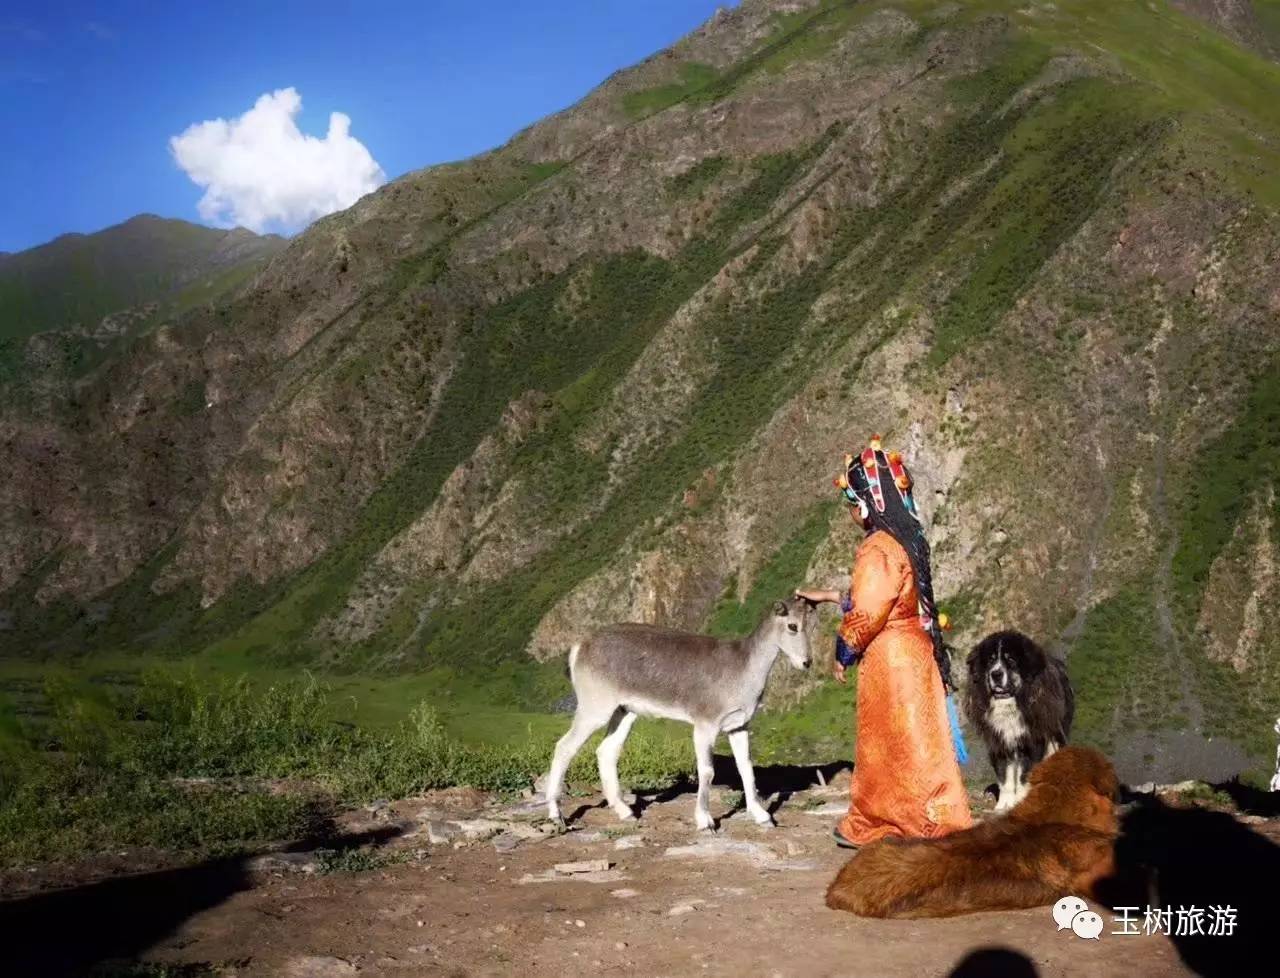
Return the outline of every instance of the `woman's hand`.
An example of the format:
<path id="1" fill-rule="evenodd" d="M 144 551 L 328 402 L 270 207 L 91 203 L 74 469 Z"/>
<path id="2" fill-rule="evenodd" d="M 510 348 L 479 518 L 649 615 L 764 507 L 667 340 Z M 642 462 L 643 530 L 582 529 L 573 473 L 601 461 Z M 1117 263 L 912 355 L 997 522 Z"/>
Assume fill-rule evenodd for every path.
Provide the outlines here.
<path id="1" fill-rule="evenodd" d="M 847 684 L 846 671 L 846 667 L 837 659 L 833 659 L 832 673 L 835 679 L 841 684 Z"/>
<path id="2" fill-rule="evenodd" d="M 795 597 L 817 604 L 822 603 L 838 603 L 840 600 L 840 593 L 834 590 L 818 589 L 796 589 L 794 592 Z"/>

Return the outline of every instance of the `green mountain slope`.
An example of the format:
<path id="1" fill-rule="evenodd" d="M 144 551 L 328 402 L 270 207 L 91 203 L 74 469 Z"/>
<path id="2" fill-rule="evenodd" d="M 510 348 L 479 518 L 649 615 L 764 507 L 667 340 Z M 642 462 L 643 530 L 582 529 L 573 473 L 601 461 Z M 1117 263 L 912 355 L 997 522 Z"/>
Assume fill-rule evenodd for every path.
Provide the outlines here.
<path id="1" fill-rule="evenodd" d="M 286 242 L 276 236 L 259 236 L 245 230 L 221 231 L 176 220 L 143 215 L 93 234 L 70 234 L 23 252 L 0 256 L 0 339 L 22 338 L 43 330 L 77 324 L 89 326 L 106 315 L 150 302 L 182 298 L 187 305 L 202 295 L 211 296 L 244 277 L 247 270 L 283 248 Z"/>
<path id="2" fill-rule="evenodd" d="M 50 370 L 5 407 L 0 460 L 19 475 L 0 490 L 0 645 L 14 655 L 183 651 L 274 662 L 422 671 L 495 702 L 541 709 L 564 690 L 558 670 L 538 667 L 595 624 L 624 617 L 719 629 L 745 621 L 796 579 L 838 583 L 856 542 L 828 487 L 841 453 L 877 430 L 903 449 L 917 474 L 937 553 L 937 584 L 966 644 L 993 627 L 1020 627 L 1067 652 L 1081 703 L 1079 733 L 1146 777 L 1236 770 L 1272 749 L 1270 724 L 1280 709 L 1280 634 L 1265 611 L 1277 599 L 1274 404 L 1279 369 L 1280 67 L 1206 22 L 1161 2 L 745 2 L 486 156 L 409 175 L 307 231 L 246 289 L 139 337 L 85 373 Z M 771 695 L 790 703 L 808 690 L 783 685 Z"/>

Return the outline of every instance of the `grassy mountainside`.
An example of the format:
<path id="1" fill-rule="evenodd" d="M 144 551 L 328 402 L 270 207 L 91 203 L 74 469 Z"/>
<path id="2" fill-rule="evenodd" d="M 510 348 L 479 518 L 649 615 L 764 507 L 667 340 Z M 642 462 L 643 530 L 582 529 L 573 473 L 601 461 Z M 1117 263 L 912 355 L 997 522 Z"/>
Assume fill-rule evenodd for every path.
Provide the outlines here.
<path id="1" fill-rule="evenodd" d="M 565 688 L 554 659 L 586 628 L 623 617 L 734 631 L 794 582 L 839 582 L 856 541 L 828 488 L 841 452 L 880 430 L 915 468 L 937 553 L 936 581 L 964 646 L 992 627 L 1021 627 L 1066 651 L 1081 700 L 1080 737 L 1115 750 L 1127 774 L 1217 773 L 1268 752 L 1280 699 L 1280 634 L 1265 613 L 1277 596 L 1275 511 L 1280 222 L 1280 68 L 1210 24 L 1161 2 L 745 2 L 488 155 L 408 175 L 299 236 L 248 288 L 141 335 L 80 376 L 53 371 L 5 402 L 0 461 L 16 474 L 0 491 L 0 643 L 10 656 L 59 657 L 87 652 L 200 653 L 213 661 L 421 672 L 439 692 L 516 709 L 544 710 Z M 811 689 L 785 680 L 773 701 L 798 703 Z M 805 709 L 843 711 L 847 706 L 821 693 Z"/>
<path id="2" fill-rule="evenodd" d="M 223 290 L 235 275 L 284 247 L 278 236 L 259 236 L 242 229 L 221 231 L 171 219 L 143 215 L 93 234 L 67 234 L 49 243 L 19 253 L 0 256 L 0 339 L 20 339 L 43 330 L 74 325 L 92 326 L 104 316 L 147 303 L 170 299 L 189 289 L 194 295 L 182 297 L 189 305 L 201 292 L 211 295 Z"/>

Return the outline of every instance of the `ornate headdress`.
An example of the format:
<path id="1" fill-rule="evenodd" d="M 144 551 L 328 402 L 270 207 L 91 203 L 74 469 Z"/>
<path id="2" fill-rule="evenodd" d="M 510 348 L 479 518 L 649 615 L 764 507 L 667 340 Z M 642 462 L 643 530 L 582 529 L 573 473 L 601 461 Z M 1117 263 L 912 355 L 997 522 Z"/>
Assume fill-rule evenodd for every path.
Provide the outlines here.
<path id="1" fill-rule="evenodd" d="M 883 478 L 887 475 L 902 508 L 919 524 L 919 518 L 912 492 L 912 480 L 899 452 L 883 452 L 880 435 L 873 435 L 867 448 L 858 457 L 848 454 L 844 456 L 845 472 L 834 481 L 849 502 L 859 507 L 864 523 L 876 524 L 871 515 L 872 511 L 883 517 L 888 506 L 892 507 L 893 492 L 886 494 Z"/>

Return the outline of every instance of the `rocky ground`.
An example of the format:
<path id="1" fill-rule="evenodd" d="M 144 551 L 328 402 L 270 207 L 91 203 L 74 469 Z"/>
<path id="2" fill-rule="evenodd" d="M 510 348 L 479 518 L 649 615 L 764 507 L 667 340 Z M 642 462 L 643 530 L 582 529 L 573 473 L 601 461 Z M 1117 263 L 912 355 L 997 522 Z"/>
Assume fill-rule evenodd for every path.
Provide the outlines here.
<path id="1" fill-rule="evenodd" d="M 680 791 L 640 798 L 641 819 L 621 824 L 591 795 L 583 795 L 570 832 L 551 833 L 534 801 L 511 803 L 464 788 L 362 809 L 338 820 L 345 841 L 335 849 L 308 849 L 173 869 L 142 854 L 127 854 L 76 867 L 11 874 L 0 880 L 13 899 L 0 904 L 0 922 L 15 967 L 8 975 L 75 973 L 105 959 L 145 960 L 185 975 L 180 966 L 204 963 L 225 976 L 470 975 L 524 974 L 765 975 L 1175 975 L 1213 972 L 1188 969 L 1175 942 L 1164 936 L 1118 936 L 1110 909 L 1097 908 L 1108 925 L 1099 940 L 1087 941 L 1055 927 L 1049 908 L 924 921 L 867 921 L 831 911 L 822 904 L 826 884 L 848 855 L 831 845 L 830 828 L 844 806 L 848 774 L 775 794 L 777 828 L 760 828 L 734 807 L 739 795 L 722 789 L 712 810 L 722 816 L 718 834 L 698 833 L 692 827 L 692 796 Z M 1280 838 L 1280 819 L 1224 814 L 1261 845 Z"/>

